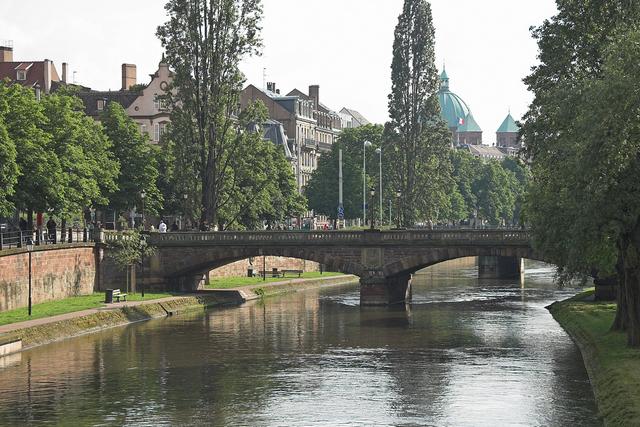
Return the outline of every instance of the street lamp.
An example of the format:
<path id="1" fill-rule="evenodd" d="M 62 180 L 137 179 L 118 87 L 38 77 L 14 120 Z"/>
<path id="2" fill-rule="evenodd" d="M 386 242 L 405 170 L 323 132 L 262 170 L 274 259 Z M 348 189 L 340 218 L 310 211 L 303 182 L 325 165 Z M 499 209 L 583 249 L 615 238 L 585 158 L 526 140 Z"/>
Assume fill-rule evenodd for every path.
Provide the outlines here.
<path id="1" fill-rule="evenodd" d="M 141 295 L 143 299 L 145 295 L 144 282 L 144 255 L 147 244 L 145 235 L 140 235 L 141 267 Z"/>
<path id="2" fill-rule="evenodd" d="M 146 192 L 143 190 L 140 195 L 141 195 L 142 205 L 142 226 L 143 232 L 145 229 L 145 216 L 144 218 L 145 204 Z"/>
<path id="3" fill-rule="evenodd" d="M 374 203 L 375 192 L 375 188 L 373 186 L 370 190 L 370 202 L 371 208 L 370 206 L 371 211 L 370 228 L 372 230 L 374 229 L 375 225 L 375 221 L 373 209 Z"/>
<path id="4" fill-rule="evenodd" d="M 184 206 L 183 210 L 184 212 L 183 225 L 183 229 L 187 229 L 185 227 L 185 220 L 187 216 L 187 206 L 188 194 L 186 193 L 183 194 Z"/>
<path id="5" fill-rule="evenodd" d="M 375 151 L 379 156 L 379 191 L 380 211 L 379 215 L 380 217 L 380 226 L 382 226 L 383 222 L 383 201 L 382 178 L 382 152 L 381 148 L 377 148 Z"/>
<path id="6" fill-rule="evenodd" d="M 28 276 L 28 314 L 30 318 L 32 311 L 32 252 L 34 247 L 33 245 L 33 241 L 30 237 L 27 241 L 26 247 L 28 252 L 29 275 Z"/>
<path id="7" fill-rule="evenodd" d="M 372 143 L 368 141 L 364 141 L 363 144 L 363 225 L 367 226 L 366 225 L 366 205 L 367 207 L 366 200 L 366 148 L 371 146 L 373 144 Z"/>
<path id="8" fill-rule="evenodd" d="M 397 190 L 396 192 L 397 204 L 397 227 L 399 230 L 400 226 L 400 218 L 401 212 L 400 205 L 400 201 L 402 194 L 400 190 Z"/>

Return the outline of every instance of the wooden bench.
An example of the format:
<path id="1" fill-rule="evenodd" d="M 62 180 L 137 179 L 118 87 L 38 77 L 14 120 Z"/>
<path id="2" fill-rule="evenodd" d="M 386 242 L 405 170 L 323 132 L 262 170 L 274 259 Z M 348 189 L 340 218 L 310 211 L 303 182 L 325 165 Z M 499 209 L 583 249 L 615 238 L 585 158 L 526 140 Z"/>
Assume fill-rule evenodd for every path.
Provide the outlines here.
<path id="1" fill-rule="evenodd" d="M 116 302 L 120 302 L 121 297 L 122 299 L 122 300 L 126 302 L 127 294 L 120 291 L 120 289 L 117 289 L 113 290 L 113 297 Z"/>
<path id="2" fill-rule="evenodd" d="M 288 274 L 297 274 L 299 278 L 303 274 L 303 270 L 281 270 L 282 276 L 283 277 L 287 276 L 285 275 Z"/>
<path id="3" fill-rule="evenodd" d="M 263 276 L 267 277 L 271 277 L 275 278 L 280 277 L 284 277 L 284 275 L 282 271 L 275 270 L 277 271 L 271 270 L 266 272 L 266 276 L 265 273 L 263 270 L 261 270 L 257 273 L 259 273 L 259 277 L 263 277 Z"/>

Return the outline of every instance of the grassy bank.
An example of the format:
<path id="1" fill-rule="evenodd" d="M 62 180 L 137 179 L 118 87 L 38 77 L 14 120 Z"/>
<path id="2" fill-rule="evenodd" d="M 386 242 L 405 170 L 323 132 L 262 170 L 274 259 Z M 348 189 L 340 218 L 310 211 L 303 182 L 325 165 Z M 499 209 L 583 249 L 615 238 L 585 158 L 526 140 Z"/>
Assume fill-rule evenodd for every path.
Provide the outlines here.
<path id="1" fill-rule="evenodd" d="M 293 276 L 288 276 L 284 278 L 280 277 L 275 278 L 267 276 L 265 281 L 260 277 L 241 277 L 219 278 L 214 278 L 210 279 L 210 284 L 206 289 L 227 289 L 258 285 L 269 283 L 288 281 L 298 279 L 297 275 Z M 342 273 L 328 272 L 308 272 L 303 274 L 299 277 L 302 279 L 308 279 L 328 277 L 332 277 L 342 275 Z"/>
<path id="2" fill-rule="evenodd" d="M 615 316 L 616 304 L 588 301 L 594 291 L 588 291 L 568 300 L 552 304 L 549 309 L 554 317 L 572 337 L 580 348 L 589 374 L 600 414 L 606 426 L 640 426 L 640 350 L 627 348 L 625 334 L 609 331 Z"/>
<path id="3" fill-rule="evenodd" d="M 26 307 L 2 312 L 0 312 L 0 326 L 13 323 L 80 311 L 90 309 L 99 308 L 105 306 L 104 301 L 105 297 L 105 293 L 95 293 L 91 295 L 74 297 L 32 305 L 32 316 L 28 317 L 28 312 Z M 150 300 L 164 298 L 172 296 L 172 294 L 166 293 L 146 293 L 144 300 Z M 127 301 L 139 301 L 143 300 L 141 294 L 128 294 Z"/>
<path id="4" fill-rule="evenodd" d="M 22 340 L 23 348 L 26 349 L 64 339 L 113 327 L 121 326 L 136 322 L 163 317 L 172 314 L 193 310 L 203 310 L 218 305 L 220 301 L 214 296 L 189 296 L 165 301 L 161 300 L 157 302 L 128 307 L 121 307 L 111 310 L 100 311 L 92 314 L 17 330 L 4 335 L 0 336 L 0 342 L 10 342 L 17 339 Z"/>

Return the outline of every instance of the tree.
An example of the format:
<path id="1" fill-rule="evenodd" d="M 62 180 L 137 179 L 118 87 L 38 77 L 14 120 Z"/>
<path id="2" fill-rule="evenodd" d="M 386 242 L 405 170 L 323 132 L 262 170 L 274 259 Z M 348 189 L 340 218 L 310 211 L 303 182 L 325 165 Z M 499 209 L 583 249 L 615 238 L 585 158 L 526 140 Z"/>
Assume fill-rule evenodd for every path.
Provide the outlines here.
<path id="1" fill-rule="evenodd" d="M 15 144 L 10 137 L 4 121 L 4 116 L 8 109 L 8 102 L 2 95 L 4 89 L 0 81 L 0 216 L 8 215 L 14 206 L 9 199 L 15 192 L 15 186 L 18 180 L 18 166 L 16 160 L 17 155 Z"/>
<path id="2" fill-rule="evenodd" d="M 139 264 L 142 265 L 143 259 L 155 255 L 156 248 L 147 244 L 146 239 L 143 239 L 141 234 L 135 230 L 131 230 L 119 235 L 117 239 L 108 242 L 109 251 L 107 251 L 108 256 L 113 259 L 117 266 L 127 272 L 127 292 L 129 291 L 128 286 L 128 279 L 130 276 L 130 271 L 131 267 Z"/>
<path id="3" fill-rule="evenodd" d="M 0 99 L 6 106 L 3 116 L 4 124 L 9 138 L 15 144 L 16 152 L 16 161 L 18 168 L 17 182 L 14 187 L 15 191 L 9 200 L 16 208 L 27 211 L 29 226 L 33 226 L 32 215 L 33 211 L 45 212 L 49 206 L 54 206 L 59 195 L 62 190 L 62 168 L 54 149 L 51 137 L 44 129 L 47 123 L 42 104 L 37 101 L 32 90 L 19 85 L 0 82 Z M 11 171 L 15 169 L 8 164 Z"/>
<path id="4" fill-rule="evenodd" d="M 262 5 L 260 0 L 170 0 L 165 7 L 170 20 L 159 28 L 157 33 L 166 51 L 166 59 L 175 72 L 172 88 L 166 95 L 171 102 L 175 116 L 179 117 L 186 136 L 194 142 L 190 144 L 198 155 L 195 176 L 200 179 L 199 189 L 202 208 L 201 221 L 218 225 L 221 207 L 225 200 L 223 192 L 228 183 L 229 162 L 237 157 L 239 146 L 233 135 L 236 121 L 232 115 L 236 113 L 244 78 L 238 66 L 243 57 L 258 52 L 261 45 L 259 34 L 262 15 Z"/>
<path id="5" fill-rule="evenodd" d="M 640 13 L 640 5 L 633 2 L 601 0 L 587 3 L 559 2 L 559 13 L 534 31 L 534 36 L 539 42 L 541 64 L 524 80 L 536 96 L 525 118 L 523 134 L 532 168 L 532 178 L 526 205 L 527 220 L 532 225 L 535 247 L 558 264 L 563 280 L 595 271 L 607 273 L 617 270 L 620 286 L 617 317 L 613 328 L 627 330 L 629 345 L 640 346 L 640 263 L 637 255 L 640 250 L 640 207 L 638 201 L 638 160 L 639 142 L 637 81 L 640 36 L 635 26 Z"/>
<path id="6" fill-rule="evenodd" d="M 62 172 L 59 193 L 50 208 L 64 218 L 71 214 L 78 213 L 95 204 L 105 205 L 109 202 L 107 196 L 116 190 L 115 180 L 119 172 L 119 165 L 111 152 L 112 144 L 104 133 L 100 124 L 84 114 L 81 100 L 70 96 L 55 94 L 42 98 L 43 111 L 47 119 L 43 128 L 51 137 L 51 146 L 59 161 Z"/>
<path id="7" fill-rule="evenodd" d="M 367 170 L 368 174 L 366 188 L 375 187 L 377 192 L 379 177 L 378 156 L 372 154 L 376 148 L 380 147 L 382 142 L 383 127 L 378 125 L 367 125 L 343 130 L 337 142 L 333 144 L 331 151 L 321 156 L 318 162 L 318 167 L 313 173 L 306 187 L 305 192 L 309 202 L 309 208 L 314 210 L 317 214 L 325 215 L 332 219 L 337 219 L 337 210 L 339 202 L 339 149 L 343 150 L 343 205 L 345 212 L 345 218 L 357 218 L 362 216 L 363 202 L 362 196 L 363 184 L 362 168 L 363 162 L 363 145 L 364 141 L 372 142 L 372 147 L 368 149 L 367 164 Z M 395 192 L 388 180 L 388 168 L 383 171 L 383 179 L 384 193 L 395 197 Z M 376 208 L 379 203 L 373 203 Z"/>
<path id="8" fill-rule="evenodd" d="M 439 80 L 434 61 L 434 51 L 435 35 L 430 4 L 424 0 L 406 0 L 395 31 L 392 68 L 392 91 L 389 97 L 389 110 L 391 122 L 386 125 L 383 149 L 391 163 L 393 186 L 402 191 L 402 225 L 411 226 L 418 220 L 434 221 L 447 212 L 450 201 L 446 191 L 450 188 L 450 165 L 448 155 L 452 134 L 441 119 L 437 95 Z"/>
<path id="9" fill-rule="evenodd" d="M 110 206 L 119 211 L 126 211 L 135 207 L 141 207 L 142 202 L 141 197 L 142 192 L 146 192 L 145 209 L 152 213 L 158 213 L 162 207 L 162 196 L 157 186 L 159 173 L 157 160 L 159 155 L 158 148 L 148 143 L 147 136 L 141 134 L 136 123 L 129 118 L 121 105 L 115 102 L 110 102 L 106 107 L 100 119 L 104 128 L 104 132 L 112 143 L 113 154 L 120 166 L 120 173 L 117 179 L 117 189 L 109 194 Z"/>

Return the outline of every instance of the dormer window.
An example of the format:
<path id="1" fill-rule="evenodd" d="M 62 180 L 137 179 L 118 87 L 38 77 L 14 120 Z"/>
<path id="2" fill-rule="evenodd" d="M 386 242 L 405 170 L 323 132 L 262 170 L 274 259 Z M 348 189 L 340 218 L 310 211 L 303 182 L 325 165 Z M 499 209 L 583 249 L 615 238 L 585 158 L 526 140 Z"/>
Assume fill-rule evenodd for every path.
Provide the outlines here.
<path id="1" fill-rule="evenodd" d="M 97 110 L 99 111 L 103 111 L 104 109 L 105 104 L 105 100 L 101 99 L 99 100 L 97 100 Z"/>
<path id="2" fill-rule="evenodd" d="M 25 81 L 27 77 L 27 75 L 26 70 L 17 70 L 17 75 L 16 77 L 17 81 Z"/>

